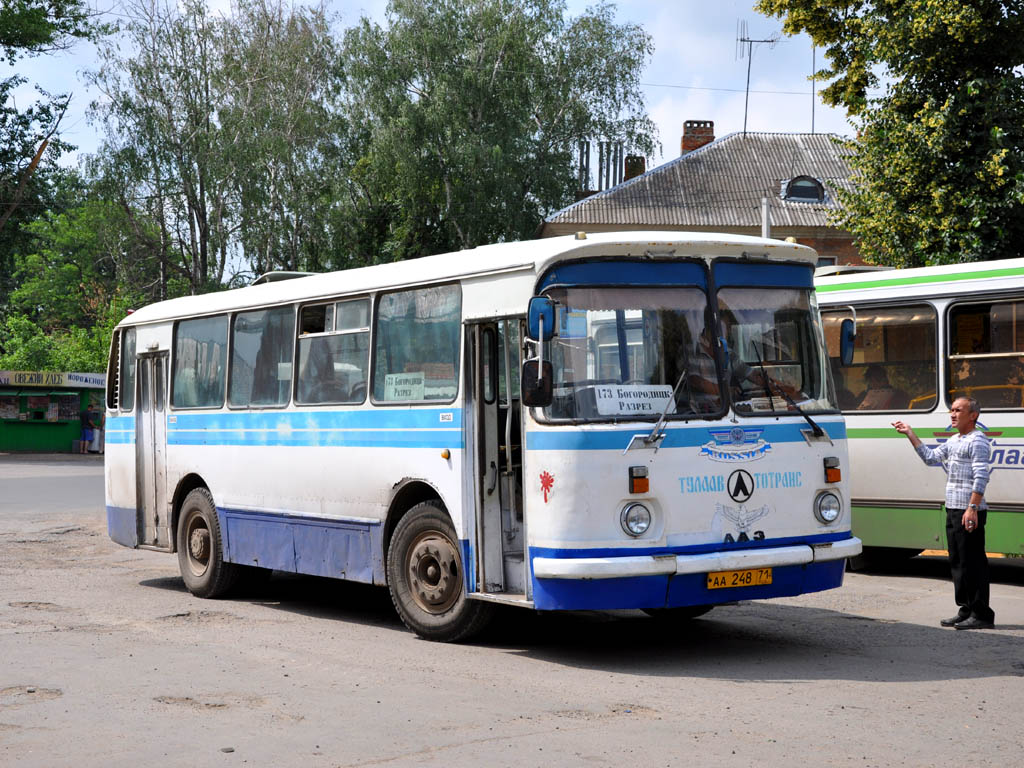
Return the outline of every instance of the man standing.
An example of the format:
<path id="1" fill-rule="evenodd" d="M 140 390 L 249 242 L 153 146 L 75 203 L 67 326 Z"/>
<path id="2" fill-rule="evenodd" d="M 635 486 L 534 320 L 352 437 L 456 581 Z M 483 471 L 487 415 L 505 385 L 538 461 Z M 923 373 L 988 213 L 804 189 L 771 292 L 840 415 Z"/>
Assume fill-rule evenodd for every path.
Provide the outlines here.
<path id="1" fill-rule="evenodd" d="M 93 414 L 91 402 L 85 410 L 81 412 L 80 417 L 81 424 L 80 447 L 80 454 L 87 454 L 93 435 Z"/>
<path id="2" fill-rule="evenodd" d="M 959 630 L 993 628 L 995 615 L 989 605 L 989 576 L 984 533 L 987 511 L 983 496 L 989 477 L 990 441 L 975 425 L 981 413 L 978 404 L 973 398 L 962 397 L 954 401 L 950 409 L 952 425 L 958 433 L 934 449 L 925 447 L 909 425 L 901 421 L 893 422 L 894 429 L 908 437 L 920 457 L 930 466 L 944 465 L 947 472 L 945 503 L 947 516 L 946 531 L 950 566 L 959 611 L 956 616 L 940 621 L 941 626 L 952 626 Z"/>

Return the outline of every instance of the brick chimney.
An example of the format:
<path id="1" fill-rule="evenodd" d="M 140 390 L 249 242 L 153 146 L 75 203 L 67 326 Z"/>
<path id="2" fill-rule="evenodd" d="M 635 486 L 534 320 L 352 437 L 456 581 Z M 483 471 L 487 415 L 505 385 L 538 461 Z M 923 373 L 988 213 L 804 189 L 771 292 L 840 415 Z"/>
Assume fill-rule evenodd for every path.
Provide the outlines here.
<path id="1" fill-rule="evenodd" d="M 686 154 L 714 140 L 714 122 L 707 120 L 687 120 L 684 123 L 681 141 L 681 154 Z"/>
<path id="2" fill-rule="evenodd" d="M 632 155 L 627 155 L 624 161 L 624 176 L 623 180 L 628 180 L 645 173 L 646 160 L 644 156 Z"/>

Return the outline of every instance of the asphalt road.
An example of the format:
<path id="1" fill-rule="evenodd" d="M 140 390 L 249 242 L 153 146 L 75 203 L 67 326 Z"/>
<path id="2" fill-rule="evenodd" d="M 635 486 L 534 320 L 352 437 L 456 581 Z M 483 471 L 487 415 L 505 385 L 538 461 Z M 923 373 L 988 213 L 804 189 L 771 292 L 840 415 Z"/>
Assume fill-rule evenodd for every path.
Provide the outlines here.
<path id="1" fill-rule="evenodd" d="M 955 612 L 944 560 L 918 557 L 895 572 L 851 573 L 842 589 L 816 595 L 723 607 L 683 626 L 668 626 L 638 613 L 541 615 L 510 609 L 473 645 L 440 645 L 419 640 L 400 624 L 383 589 L 277 574 L 266 586 L 232 600 L 203 601 L 185 592 L 174 556 L 121 548 L 106 538 L 100 461 L 95 457 L 0 457 L 0 765 L 5 766 L 475 766 L 751 766 L 1016 766 L 1022 763 L 1021 713 L 1024 709 L 1024 562 L 994 561 L 996 630 L 963 633 L 938 627 L 938 620 Z"/>

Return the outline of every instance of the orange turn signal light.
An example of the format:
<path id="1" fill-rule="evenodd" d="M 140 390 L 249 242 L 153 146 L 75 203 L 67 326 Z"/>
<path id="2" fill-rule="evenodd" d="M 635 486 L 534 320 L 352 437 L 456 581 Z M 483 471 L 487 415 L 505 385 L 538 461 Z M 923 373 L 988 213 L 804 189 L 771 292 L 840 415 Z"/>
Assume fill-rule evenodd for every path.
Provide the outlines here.
<path id="1" fill-rule="evenodd" d="M 648 468 L 644 466 L 635 466 L 629 468 L 629 494 L 645 494 L 649 492 L 649 485 Z"/>
<path id="2" fill-rule="evenodd" d="M 837 483 L 841 481 L 841 477 L 840 462 L 838 457 L 825 457 L 823 463 L 824 463 L 825 483 Z"/>

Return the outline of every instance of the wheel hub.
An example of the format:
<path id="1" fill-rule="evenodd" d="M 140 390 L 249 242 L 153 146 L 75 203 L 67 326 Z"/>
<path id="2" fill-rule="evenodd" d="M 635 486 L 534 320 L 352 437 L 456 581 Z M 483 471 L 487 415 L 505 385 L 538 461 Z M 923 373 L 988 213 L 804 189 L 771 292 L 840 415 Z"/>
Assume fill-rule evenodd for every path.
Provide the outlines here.
<path id="1" fill-rule="evenodd" d="M 209 557 L 210 545 L 210 532 L 205 528 L 194 528 L 191 532 L 189 538 L 189 553 L 191 558 L 198 564 L 205 565 Z"/>
<path id="2" fill-rule="evenodd" d="M 426 611 L 434 614 L 446 611 L 454 604 L 461 592 L 461 577 L 459 573 L 457 551 L 447 538 L 435 534 L 422 537 L 410 550 L 408 564 L 411 591 L 417 603 Z"/>

